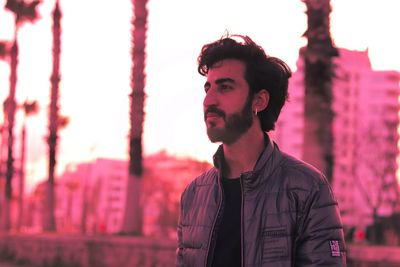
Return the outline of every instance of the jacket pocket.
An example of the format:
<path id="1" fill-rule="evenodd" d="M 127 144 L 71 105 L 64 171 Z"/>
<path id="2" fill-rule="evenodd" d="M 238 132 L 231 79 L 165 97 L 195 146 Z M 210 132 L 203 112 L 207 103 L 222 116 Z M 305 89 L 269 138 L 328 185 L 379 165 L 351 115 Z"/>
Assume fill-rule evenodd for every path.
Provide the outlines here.
<path id="1" fill-rule="evenodd" d="M 289 243 L 288 239 L 289 237 L 286 226 L 277 226 L 275 227 L 267 227 L 263 229 L 262 234 L 262 239 L 263 245 L 262 249 L 263 253 L 263 262 L 272 262 L 281 260 L 288 259 L 289 255 L 289 248 L 288 243 Z"/>

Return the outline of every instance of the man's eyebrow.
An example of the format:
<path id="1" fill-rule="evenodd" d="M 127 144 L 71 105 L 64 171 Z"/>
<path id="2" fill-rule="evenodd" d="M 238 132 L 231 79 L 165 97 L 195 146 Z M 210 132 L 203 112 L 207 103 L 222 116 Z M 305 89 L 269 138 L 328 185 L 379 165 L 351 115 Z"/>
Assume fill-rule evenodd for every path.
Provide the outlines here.
<path id="1" fill-rule="evenodd" d="M 235 80 L 231 78 L 222 78 L 218 79 L 214 82 L 219 85 L 220 84 L 222 84 L 226 82 L 233 83 L 235 83 Z M 210 87 L 211 84 L 208 80 L 206 83 L 205 81 L 204 88 L 206 89 Z"/>
<path id="2" fill-rule="evenodd" d="M 217 84 L 221 84 L 226 82 L 235 83 L 235 81 L 231 78 L 221 78 L 219 79 L 218 79 L 214 82 Z"/>

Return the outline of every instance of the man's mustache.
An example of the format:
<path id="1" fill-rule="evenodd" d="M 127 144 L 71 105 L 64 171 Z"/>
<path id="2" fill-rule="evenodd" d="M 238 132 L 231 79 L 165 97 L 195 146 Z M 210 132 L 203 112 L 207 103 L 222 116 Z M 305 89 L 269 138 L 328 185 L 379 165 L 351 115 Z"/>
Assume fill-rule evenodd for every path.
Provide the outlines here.
<path id="1" fill-rule="evenodd" d="M 209 113 L 213 113 L 218 115 L 222 117 L 225 117 L 225 112 L 224 112 L 216 107 L 215 106 L 211 106 L 207 108 L 206 109 L 204 113 L 204 119 L 205 121 Z"/>

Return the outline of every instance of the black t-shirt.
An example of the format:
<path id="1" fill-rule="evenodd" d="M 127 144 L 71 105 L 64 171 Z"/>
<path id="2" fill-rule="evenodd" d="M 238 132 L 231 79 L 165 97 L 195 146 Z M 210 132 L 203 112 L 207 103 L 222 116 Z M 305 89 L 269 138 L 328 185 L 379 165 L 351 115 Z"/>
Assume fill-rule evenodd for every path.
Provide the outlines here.
<path id="1" fill-rule="evenodd" d="M 240 178 L 235 179 L 222 179 L 222 183 L 225 199 L 222 217 L 220 224 L 218 226 L 217 238 L 212 266 L 215 267 L 241 267 L 241 192 Z"/>

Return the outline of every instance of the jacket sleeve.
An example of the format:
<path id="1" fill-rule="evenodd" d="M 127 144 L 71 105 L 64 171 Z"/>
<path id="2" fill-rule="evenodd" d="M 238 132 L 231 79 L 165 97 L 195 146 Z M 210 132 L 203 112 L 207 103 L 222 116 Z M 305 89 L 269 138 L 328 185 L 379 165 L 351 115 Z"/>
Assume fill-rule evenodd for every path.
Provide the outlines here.
<path id="1" fill-rule="evenodd" d="M 344 237 L 338 204 L 334 196 L 329 183 L 325 180 L 317 185 L 310 193 L 304 204 L 304 211 L 298 231 L 298 238 L 296 244 L 296 266 L 323 266 L 327 267 L 332 266 L 346 266 L 346 258 Z"/>

